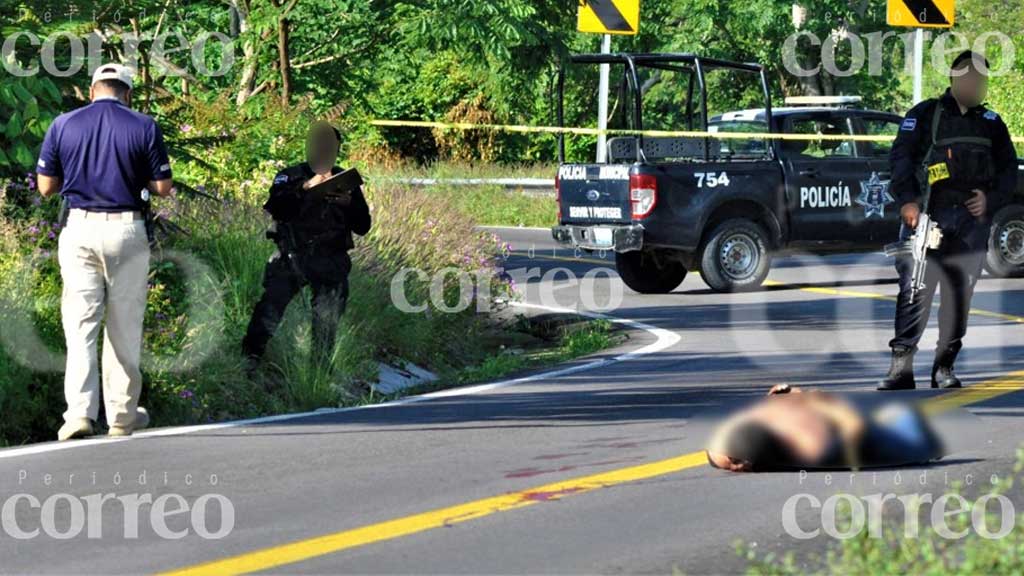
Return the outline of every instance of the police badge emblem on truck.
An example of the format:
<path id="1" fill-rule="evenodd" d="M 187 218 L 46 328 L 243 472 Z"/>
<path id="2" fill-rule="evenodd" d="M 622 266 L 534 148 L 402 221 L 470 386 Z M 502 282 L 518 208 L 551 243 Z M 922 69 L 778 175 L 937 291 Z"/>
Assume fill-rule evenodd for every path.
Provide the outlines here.
<path id="1" fill-rule="evenodd" d="M 890 180 L 881 181 L 877 172 L 873 172 L 869 180 L 860 182 L 861 192 L 855 202 L 865 208 L 865 218 L 869 218 L 873 215 L 877 215 L 880 219 L 884 217 L 884 207 L 889 204 L 893 203 L 895 200 L 889 192 Z"/>

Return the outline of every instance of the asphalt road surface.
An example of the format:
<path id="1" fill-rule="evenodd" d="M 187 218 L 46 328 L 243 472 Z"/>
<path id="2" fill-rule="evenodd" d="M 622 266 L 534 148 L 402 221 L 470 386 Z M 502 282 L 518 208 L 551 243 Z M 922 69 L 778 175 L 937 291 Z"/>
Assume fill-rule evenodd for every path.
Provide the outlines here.
<path id="1" fill-rule="evenodd" d="M 965 349 L 957 366 L 968 391 L 940 398 L 926 383 L 936 332 L 934 316 L 917 359 L 919 390 L 885 395 L 930 403 L 953 453 L 932 467 L 836 474 L 814 473 L 731 474 L 707 467 L 700 452 L 713 425 L 778 382 L 850 393 L 857 401 L 878 402 L 875 382 L 886 372 L 896 285 L 892 263 L 880 255 L 779 258 L 764 291 L 734 295 L 712 294 L 695 274 L 670 295 L 644 296 L 623 288 L 610 258 L 554 250 L 546 230 L 497 229 L 513 250 L 506 264 L 524 295 L 528 314 L 578 308 L 608 316 L 630 337 L 615 348 L 513 379 L 375 407 L 226 425 L 149 431 L 127 440 L 94 439 L 0 451 L 0 497 L 3 501 L 0 570 L 5 573 L 148 573 L 193 568 L 195 573 L 463 573 L 733 573 L 746 566 L 732 549 L 737 539 L 761 551 L 821 551 L 838 540 L 826 533 L 822 511 L 807 503 L 843 493 L 942 494 L 953 480 L 975 485 L 1011 471 L 1016 446 L 1024 436 L 1020 390 L 1024 385 L 1024 280 L 980 280 Z M 818 534 L 803 540 L 785 530 L 786 502 L 802 498 L 792 514 L 801 530 Z"/>

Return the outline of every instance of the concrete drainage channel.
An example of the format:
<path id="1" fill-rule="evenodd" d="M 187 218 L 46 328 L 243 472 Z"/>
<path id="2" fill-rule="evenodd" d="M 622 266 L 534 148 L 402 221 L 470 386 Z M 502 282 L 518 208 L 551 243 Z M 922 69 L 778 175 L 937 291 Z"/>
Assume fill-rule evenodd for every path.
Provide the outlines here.
<path id="1" fill-rule="evenodd" d="M 378 394 L 390 395 L 428 382 L 436 381 L 439 377 L 431 371 L 411 363 L 404 363 L 403 367 L 394 366 L 378 361 L 379 375 L 378 381 L 370 385 L 371 389 Z"/>
<path id="2" fill-rule="evenodd" d="M 494 347 L 503 353 L 517 355 L 555 346 L 565 331 L 584 328 L 587 323 L 599 318 L 608 318 L 603 315 L 582 313 L 568 309 L 557 309 L 517 302 L 501 302 L 493 312 L 494 325 L 490 333 L 482 336 L 491 341 Z M 394 395 L 440 379 L 434 372 L 403 359 L 396 358 L 387 362 L 378 362 L 379 373 L 377 381 L 368 383 L 370 390 L 381 395 Z M 613 323 L 611 329 L 613 338 L 619 343 L 629 340 L 628 325 Z M 538 370 L 541 366 L 534 366 L 526 370 Z"/>

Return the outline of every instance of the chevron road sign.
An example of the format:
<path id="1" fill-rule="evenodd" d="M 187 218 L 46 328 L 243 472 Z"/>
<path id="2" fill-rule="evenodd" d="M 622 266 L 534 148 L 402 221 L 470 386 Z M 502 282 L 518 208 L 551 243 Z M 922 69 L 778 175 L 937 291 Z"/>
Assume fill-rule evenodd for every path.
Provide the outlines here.
<path id="1" fill-rule="evenodd" d="M 955 0 L 888 0 L 887 13 L 887 24 L 894 26 L 943 28 L 950 28 L 954 25 L 955 11 Z"/>
<path id="2" fill-rule="evenodd" d="M 639 28 L 640 10 L 640 0 L 580 0 L 578 14 L 578 31 L 590 33 L 628 35 L 636 35 Z"/>

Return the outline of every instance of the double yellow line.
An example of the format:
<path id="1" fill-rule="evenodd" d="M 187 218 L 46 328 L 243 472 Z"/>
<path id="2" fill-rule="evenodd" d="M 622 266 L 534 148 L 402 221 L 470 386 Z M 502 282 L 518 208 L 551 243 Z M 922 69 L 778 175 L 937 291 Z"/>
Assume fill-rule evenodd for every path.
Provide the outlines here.
<path id="1" fill-rule="evenodd" d="M 255 551 L 164 573 L 177 576 L 233 575 L 267 570 L 370 544 L 447 526 L 568 496 L 590 492 L 598 489 L 652 478 L 703 466 L 706 462 L 704 451 L 698 451 L 658 461 L 565 480 L 451 506 Z M 1024 389 L 1024 369 L 1002 377 L 929 398 L 922 403 L 926 413 L 932 414 L 987 400 Z M 804 287 L 799 290 L 832 295 L 875 298 L 891 300 L 888 296 L 867 292 L 859 292 L 822 288 Z M 587 258 L 572 259 L 545 254 L 544 258 L 608 264 L 600 260 Z M 1024 323 L 1024 317 L 985 312 L 989 315 Z M 765 285 L 782 286 L 780 282 L 768 281 Z"/>

